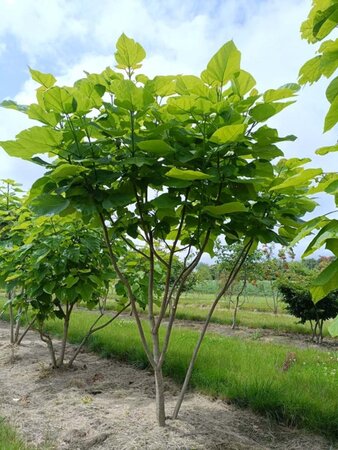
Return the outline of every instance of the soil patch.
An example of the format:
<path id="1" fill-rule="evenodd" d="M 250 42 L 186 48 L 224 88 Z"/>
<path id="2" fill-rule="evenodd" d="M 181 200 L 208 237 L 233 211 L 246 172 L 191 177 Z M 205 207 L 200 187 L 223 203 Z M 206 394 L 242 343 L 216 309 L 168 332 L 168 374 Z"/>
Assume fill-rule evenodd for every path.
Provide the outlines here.
<path id="1" fill-rule="evenodd" d="M 29 332 L 21 347 L 13 347 L 8 344 L 9 325 L 0 320 L 0 416 L 5 417 L 29 444 L 55 450 L 78 450 L 93 449 L 97 450 L 128 449 L 156 450 L 169 449 L 189 449 L 266 450 L 270 449 L 287 450 L 327 450 L 331 447 L 323 437 L 277 425 L 249 411 L 193 393 L 189 394 L 182 408 L 179 420 L 168 420 L 167 428 L 161 429 L 155 423 L 154 387 L 152 374 L 148 371 L 142 371 L 132 366 L 112 360 L 103 359 L 92 353 L 84 352 L 80 354 L 74 370 L 50 370 L 47 349 L 35 332 Z M 167 414 L 172 413 L 178 389 L 174 383 L 166 380 L 167 402 Z M 70 352 L 74 351 L 75 346 L 70 346 Z"/>

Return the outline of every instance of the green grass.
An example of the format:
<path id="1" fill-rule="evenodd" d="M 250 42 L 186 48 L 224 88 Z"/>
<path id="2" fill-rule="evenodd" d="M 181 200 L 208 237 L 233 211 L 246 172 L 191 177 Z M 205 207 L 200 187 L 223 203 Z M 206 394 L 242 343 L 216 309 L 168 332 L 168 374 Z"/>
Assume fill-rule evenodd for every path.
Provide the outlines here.
<path id="1" fill-rule="evenodd" d="M 32 447 L 27 446 L 21 439 L 19 439 L 16 433 L 4 420 L 5 419 L 0 418 L 0 446 L 1 450 L 32 450 Z"/>
<path id="2" fill-rule="evenodd" d="M 287 332 L 303 334 L 311 334 L 311 328 L 309 323 L 303 324 L 297 323 L 298 319 L 290 315 L 284 314 L 280 314 L 276 315 L 271 313 L 266 313 L 240 310 L 237 315 L 237 323 L 241 326 L 252 328 L 258 328 L 275 330 L 278 332 Z M 202 321 L 206 318 L 208 312 L 208 308 L 198 308 L 190 306 L 184 306 L 180 305 L 176 314 L 178 319 Z M 214 323 L 230 325 L 232 322 L 232 310 L 224 309 L 222 310 L 216 309 L 211 320 Z M 323 330 L 323 336 L 329 336 L 328 327 L 331 321 L 327 321 L 324 325 Z"/>
<path id="3" fill-rule="evenodd" d="M 296 333 L 306 335 L 311 335 L 311 328 L 309 323 L 303 324 L 298 324 L 298 319 L 282 311 L 278 314 L 274 314 L 270 311 L 262 311 L 262 306 L 266 300 L 262 297 L 251 299 L 249 304 L 253 309 L 239 309 L 237 316 L 237 325 L 255 329 L 270 329 L 279 332 L 285 332 Z M 197 295 L 189 293 L 183 296 L 177 310 L 176 319 L 198 321 L 204 321 L 208 313 L 211 304 L 214 297 L 210 294 Z M 228 308 L 226 302 L 221 301 L 217 307 L 211 319 L 212 323 L 227 325 L 232 325 L 233 310 Z M 324 336 L 329 336 L 328 327 L 331 321 L 324 322 L 323 333 Z M 108 304 L 107 309 L 113 309 L 117 306 L 111 300 Z"/>
<path id="4" fill-rule="evenodd" d="M 326 435 L 338 437 L 338 354 L 310 349 L 301 349 L 289 346 L 271 344 L 225 337 L 211 334 L 205 338 L 191 381 L 191 386 L 206 394 L 233 402 L 269 416 L 284 424 L 300 426 Z M 148 367 L 147 360 L 140 343 L 135 324 L 131 321 L 119 320 L 112 326 L 92 336 L 88 347 L 105 357 L 114 357 L 134 364 L 141 368 Z M 181 384 L 197 336 L 196 332 L 185 329 L 178 329 L 173 332 L 171 343 L 164 367 L 164 373 Z M 71 342 L 79 342 L 94 317 L 85 312 L 76 312 L 72 321 L 69 338 Z M 286 371 L 281 370 L 289 352 L 296 352 L 297 362 Z M 47 324 L 49 331 L 56 334 L 61 333 L 61 323 L 53 321 Z"/>

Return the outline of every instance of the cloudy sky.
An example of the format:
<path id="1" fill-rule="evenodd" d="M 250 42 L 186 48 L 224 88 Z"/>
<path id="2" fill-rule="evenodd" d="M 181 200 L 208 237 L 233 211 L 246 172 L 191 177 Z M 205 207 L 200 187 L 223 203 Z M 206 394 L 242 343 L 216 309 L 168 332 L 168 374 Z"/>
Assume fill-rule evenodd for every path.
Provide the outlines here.
<path id="1" fill-rule="evenodd" d="M 308 59 L 313 56 L 316 48 L 301 40 L 299 30 L 301 22 L 306 18 L 311 6 L 311 0 L 136 0 L 101 0 L 97 2 L 86 0 L 0 0 L 0 101 L 8 97 L 22 103 L 28 103 L 34 100 L 35 83 L 29 80 L 28 66 L 41 71 L 54 73 L 60 83 L 70 84 L 83 75 L 83 70 L 99 72 L 112 63 L 116 40 L 122 32 L 140 42 L 147 52 L 147 58 L 142 71 L 148 75 L 178 73 L 199 74 L 205 67 L 211 56 L 228 40 L 233 39 L 242 53 L 242 68 L 249 71 L 255 77 L 259 91 L 278 87 L 286 83 L 296 81 L 299 68 Z M 283 144 L 286 156 L 313 157 L 312 166 L 333 170 L 333 158 L 337 169 L 338 156 L 319 157 L 314 155 L 315 148 L 335 143 L 337 137 L 337 129 L 322 135 L 324 117 L 328 107 L 325 95 L 325 87 L 326 81 L 301 89 L 297 103 L 287 108 L 268 123 L 278 128 L 281 134 L 294 134 L 299 137 L 296 142 Z M 14 178 L 27 188 L 42 173 L 40 168 L 32 164 L 8 157 L 0 147 L 0 178 Z M 0 109 L 0 140 L 11 139 L 22 129 L 34 124 L 18 112 Z M 333 209 L 329 200 L 322 200 L 322 210 Z"/>

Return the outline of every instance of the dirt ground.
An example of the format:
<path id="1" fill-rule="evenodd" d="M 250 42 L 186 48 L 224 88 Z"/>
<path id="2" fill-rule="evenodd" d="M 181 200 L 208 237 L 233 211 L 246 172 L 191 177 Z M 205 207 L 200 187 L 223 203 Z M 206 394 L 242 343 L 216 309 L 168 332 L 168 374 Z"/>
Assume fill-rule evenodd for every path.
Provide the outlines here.
<path id="1" fill-rule="evenodd" d="M 102 359 L 93 353 L 85 352 L 80 354 L 75 370 L 50 370 L 47 348 L 32 331 L 18 349 L 8 345 L 8 324 L 0 321 L 0 416 L 5 417 L 28 443 L 46 449 L 93 450 L 132 449 L 152 450 L 173 449 L 192 449 L 265 450 L 269 449 L 290 450 L 333 450 L 323 437 L 277 425 L 249 411 L 193 393 L 189 394 L 182 408 L 179 420 L 167 420 L 167 428 L 161 429 L 155 423 L 154 389 L 152 373 L 112 360 Z M 166 380 L 168 416 L 172 412 L 179 387 Z"/>

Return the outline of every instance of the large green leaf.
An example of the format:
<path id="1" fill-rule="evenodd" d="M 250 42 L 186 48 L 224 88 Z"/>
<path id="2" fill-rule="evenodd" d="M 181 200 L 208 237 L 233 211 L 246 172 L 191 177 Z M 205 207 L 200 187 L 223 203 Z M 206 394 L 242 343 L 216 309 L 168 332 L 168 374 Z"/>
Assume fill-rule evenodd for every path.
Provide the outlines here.
<path id="1" fill-rule="evenodd" d="M 16 141 L 2 141 L 0 144 L 9 155 L 29 160 L 36 154 L 50 152 L 55 148 L 59 146 L 62 141 L 63 136 L 62 133 L 54 130 L 49 127 L 43 127 L 35 126 L 19 133 L 16 137 Z"/>
<path id="2" fill-rule="evenodd" d="M 43 73 L 37 70 L 35 70 L 31 68 L 29 68 L 32 78 L 35 81 L 46 88 L 49 88 L 53 86 L 56 82 L 56 78 L 51 74 L 47 73 Z"/>
<path id="3" fill-rule="evenodd" d="M 115 52 L 115 56 L 117 63 L 117 67 L 120 69 L 132 69 L 134 70 L 142 66 L 140 63 L 142 62 L 146 55 L 145 51 L 141 45 L 133 40 L 134 39 L 129 38 L 123 33 L 118 40 L 116 45 L 117 51 Z"/>
<path id="4" fill-rule="evenodd" d="M 233 89 L 235 93 L 241 96 L 243 96 L 251 90 L 256 84 L 256 82 L 253 76 L 248 72 L 244 70 L 240 70 L 239 72 L 235 74 L 232 81 L 233 81 Z"/>
<path id="5" fill-rule="evenodd" d="M 220 48 L 216 54 L 212 57 L 207 66 L 206 70 L 202 72 L 201 77 L 206 83 L 222 87 L 228 82 L 235 73 L 240 71 L 240 66 L 241 54 L 235 45 L 233 41 L 229 41 Z"/>
<path id="6" fill-rule="evenodd" d="M 307 257 L 315 251 L 322 247 L 326 242 L 327 240 L 332 239 L 338 239 L 338 220 L 331 219 L 328 223 L 324 225 L 311 242 L 310 242 L 303 255 L 303 257 Z"/>
<path id="7" fill-rule="evenodd" d="M 59 195 L 43 194 L 37 197 L 36 197 L 31 201 L 30 206 L 32 210 L 35 214 L 43 216 L 46 215 L 54 215 L 58 214 L 69 206 L 69 202 L 70 201 Z"/>
<path id="8" fill-rule="evenodd" d="M 140 110 L 150 105 L 153 101 L 153 97 L 147 89 L 140 87 L 139 89 L 132 81 L 128 80 L 114 80 L 112 83 L 112 89 L 116 96 L 115 101 L 116 105 L 131 111 L 135 111 Z"/>
<path id="9" fill-rule="evenodd" d="M 77 105 L 76 100 L 73 94 L 69 89 L 70 88 L 54 86 L 46 90 L 43 94 L 43 100 L 45 107 L 47 111 L 52 111 L 58 113 L 62 113 L 67 114 L 75 112 Z"/>
<path id="10" fill-rule="evenodd" d="M 178 77 L 177 76 L 176 85 L 176 93 L 183 95 L 187 95 L 191 94 L 199 96 L 209 98 L 211 91 L 199 77 L 191 75 L 183 75 Z"/>
<path id="11" fill-rule="evenodd" d="M 209 140 L 216 143 L 220 144 L 224 144 L 228 142 L 233 142 L 237 141 L 240 137 L 243 137 L 246 128 L 246 124 L 238 124 L 236 125 L 228 125 L 220 128 L 211 136 Z"/>
<path id="12" fill-rule="evenodd" d="M 60 119 L 60 115 L 57 113 L 50 112 L 46 112 L 40 105 L 34 103 L 29 106 L 27 111 L 28 115 L 28 117 L 32 119 L 37 120 L 47 125 L 54 127 L 59 123 Z"/>
<path id="13" fill-rule="evenodd" d="M 331 292 L 338 289 L 338 260 L 335 260 L 328 266 L 324 269 L 314 281 L 310 289 L 311 293 L 314 303 L 319 301 Z"/>
<path id="14" fill-rule="evenodd" d="M 282 87 L 278 89 L 271 89 L 266 91 L 263 96 L 264 101 L 267 103 L 291 97 L 295 95 L 295 89 L 291 89 L 286 87 Z"/>
<path id="15" fill-rule="evenodd" d="M 56 167 L 49 175 L 48 173 L 49 176 L 52 180 L 57 181 L 67 178 L 76 176 L 88 170 L 82 166 L 69 164 L 68 163 L 64 163 Z"/>
<path id="16" fill-rule="evenodd" d="M 205 115 L 209 114 L 214 110 L 214 106 L 212 102 L 206 99 L 191 95 L 184 95 L 186 96 L 174 97 L 168 99 L 168 107 L 167 109 L 170 114 L 179 115 L 184 114 Z"/>
<path id="17" fill-rule="evenodd" d="M 336 125 L 338 121 L 338 95 L 333 101 L 325 118 L 324 127 L 324 132 L 328 131 Z"/>
<path id="18" fill-rule="evenodd" d="M 314 82 L 319 80 L 322 74 L 321 63 L 321 56 L 317 56 L 307 61 L 301 68 L 299 72 L 299 83 L 302 84 L 308 83 L 312 84 Z"/>
<path id="19" fill-rule="evenodd" d="M 289 178 L 288 178 L 281 183 L 269 189 L 272 191 L 280 190 L 292 187 L 299 187 L 305 185 L 307 186 L 309 180 L 311 180 L 318 175 L 322 174 L 322 169 L 305 169 L 296 175 Z"/>
<path id="20" fill-rule="evenodd" d="M 326 96 L 329 102 L 332 103 L 338 95 L 338 76 L 331 81 L 326 91 Z"/>
<path id="21" fill-rule="evenodd" d="M 182 170 L 177 168 L 173 168 L 165 174 L 165 175 L 169 177 L 181 180 L 190 181 L 209 179 L 211 178 L 211 176 L 202 172 L 198 171 L 188 170 Z"/>
<path id="22" fill-rule="evenodd" d="M 207 206 L 202 210 L 205 212 L 213 216 L 220 216 L 228 214 L 236 213 L 241 212 L 245 212 L 248 210 L 247 209 L 242 203 L 238 202 L 230 202 L 221 205 L 213 206 Z"/>
<path id="23" fill-rule="evenodd" d="M 142 150 L 147 152 L 161 156 L 164 156 L 175 151 L 175 149 L 173 148 L 164 141 L 160 140 L 150 140 L 146 141 L 138 142 L 137 146 Z"/>
<path id="24" fill-rule="evenodd" d="M 290 102 L 268 103 L 264 103 L 256 105 L 255 107 L 250 110 L 250 114 L 255 121 L 259 122 L 263 122 L 267 120 L 271 117 L 278 113 L 288 106 L 294 103 L 294 101 L 288 101 Z"/>

